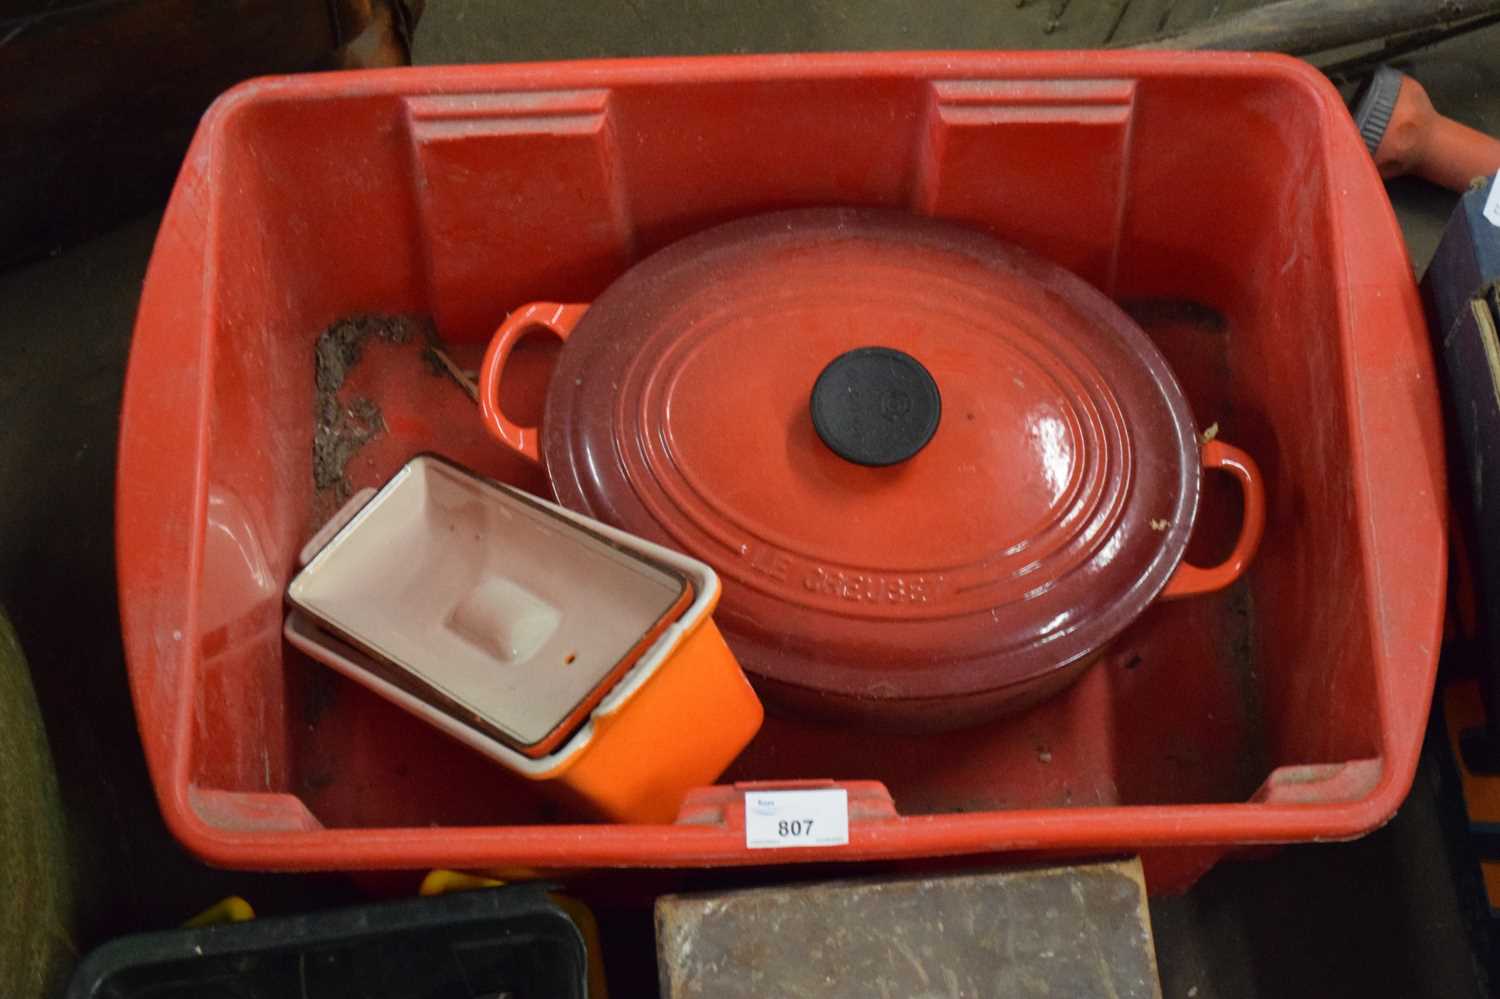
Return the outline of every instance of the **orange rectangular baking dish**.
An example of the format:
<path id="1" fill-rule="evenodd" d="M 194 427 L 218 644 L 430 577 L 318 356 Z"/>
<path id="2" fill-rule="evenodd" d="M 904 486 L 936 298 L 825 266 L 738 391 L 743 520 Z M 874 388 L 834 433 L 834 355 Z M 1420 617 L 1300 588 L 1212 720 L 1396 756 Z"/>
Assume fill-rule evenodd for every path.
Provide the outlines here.
<path id="1" fill-rule="evenodd" d="M 303 568 L 287 589 L 291 611 L 284 632 L 290 644 L 529 780 L 554 784 L 567 804 L 615 822 L 670 820 L 687 790 L 716 779 L 756 732 L 763 713 L 710 616 L 721 592 L 717 576 L 704 564 L 476 476 L 436 456 L 420 455 L 407 462 L 382 489 L 358 494 L 302 551 Z M 701 718 L 709 723 L 683 727 L 683 717 Z"/>

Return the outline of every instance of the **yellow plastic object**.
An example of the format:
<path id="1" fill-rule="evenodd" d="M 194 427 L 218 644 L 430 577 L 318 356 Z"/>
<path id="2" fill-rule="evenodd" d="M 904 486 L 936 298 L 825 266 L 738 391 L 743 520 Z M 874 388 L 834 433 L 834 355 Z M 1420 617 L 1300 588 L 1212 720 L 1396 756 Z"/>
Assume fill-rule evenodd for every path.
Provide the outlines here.
<path id="1" fill-rule="evenodd" d="M 504 885 L 504 881 L 480 875 L 445 869 L 436 869 L 429 872 L 424 878 L 419 888 L 419 896 L 424 897 L 434 897 L 454 892 L 499 887 Z"/>
<path id="2" fill-rule="evenodd" d="M 190 929 L 216 925 L 232 924 L 249 921 L 255 918 L 254 910 L 246 900 L 238 896 L 231 896 L 223 899 L 185 922 L 183 926 Z"/>
<path id="3" fill-rule="evenodd" d="M 549 895 L 577 925 L 584 939 L 588 956 L 587 970 L 589 999 L 607 999 L 607 989 L 597 922 L 590 909 L 581 902 L 564 894 L 554 892 Z M 419 896 L 428 897 L 456 892 L 501 887 L 505 882 L 481 875 L 445 869 L 435 869 L 425 876 L 419 888 Z"/>

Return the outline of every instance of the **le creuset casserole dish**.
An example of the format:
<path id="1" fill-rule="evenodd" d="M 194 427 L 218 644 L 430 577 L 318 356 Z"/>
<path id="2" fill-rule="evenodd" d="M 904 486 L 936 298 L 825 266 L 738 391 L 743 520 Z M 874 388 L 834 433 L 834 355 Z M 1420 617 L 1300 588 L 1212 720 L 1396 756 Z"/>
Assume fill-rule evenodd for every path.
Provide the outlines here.
<path id="1" fill-rule="evenodd" d="M 590 305 L 537 303 L 513 312 L 492 340 L 481 371 L 482 415 L 497 439 L 545 467 L 561 504 L 703 558 L 726 580 L 719 620 L 740 661 L 768 695 L 797 708 L 920 728 L 966 724 L 1031 702 L 1065 684 L 1153 600 L 1219 589 L 1239 577 L 1258 544 L 1265 506 L 1253 461 L 1219 440 L 1202 445 L 1188 403 L 1161 353 L 1121 310 L 1072 273 L 980 232 L 945 222 L 876 209 L 793 210 L 729 223 L 675 243 L 631 268 Z M 1244 486 L 1245 512 L 1238 541 L 1226 563 L 1206 570 L 1184 562 L 1204 467 L 1227 470 Z M 517 426 L 500 410 L 498 390 L 511 347 L 538 326 L 564 339 L 539 428 Z"/>

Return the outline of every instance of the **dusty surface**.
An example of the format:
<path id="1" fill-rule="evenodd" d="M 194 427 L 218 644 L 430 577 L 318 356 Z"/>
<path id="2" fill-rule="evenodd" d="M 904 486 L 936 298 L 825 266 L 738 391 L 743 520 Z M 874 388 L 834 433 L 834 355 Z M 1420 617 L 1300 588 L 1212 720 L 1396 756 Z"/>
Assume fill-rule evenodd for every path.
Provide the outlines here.
<path id="1" fill-rule="evenodd" d="M 435 331 L 429 318 L 400 315 L 361 314 L 338 320 L 319 336 L 315 348 L 316 416 L 313 449 L 313 479 L 320 499 L 331 492 L 334 507 L 346 500 L 353 491 L 345 471 L 351 458 L 367 443 L 386 431 L 378 400 L 340 392 L 354 367 L 359 363 L 364 347 L 372 339 L 398 345 L 421 344 L 423 361 L 433 371 L 432 348 L 437 342 Z"/>
<path id="2" fill-rule="evenodd" d="M 768 996 L 867 999 L 975 999 L 982 997 L 1047 997 L 1137 999 L 1161 996 L 1139 862 L 1124 862 L 924 879 L 829 883 L 704 895 L 663 897 L 655 909 L 662 999 L 730 999 Z"/>

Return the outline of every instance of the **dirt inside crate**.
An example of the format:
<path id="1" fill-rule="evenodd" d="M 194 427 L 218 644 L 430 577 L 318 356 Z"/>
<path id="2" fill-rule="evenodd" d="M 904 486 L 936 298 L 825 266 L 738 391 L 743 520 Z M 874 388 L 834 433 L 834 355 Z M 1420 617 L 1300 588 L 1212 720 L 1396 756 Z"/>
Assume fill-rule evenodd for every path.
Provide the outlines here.
<path id="1" fill-rule="evenodd" d="M 421 357 L 429 373 L 445 377 L 446 371 L 433 358 L 433 351 L 441 347 L 434 326 L 428 317 L 369 313 L 338 319 L 319 335 L 314 347 L 315 417 L 312 450 L 312 472 L 319 513 L 326 517 L 346 501 L 353 491 L 346 473 L 349 462 L 363 446 L 387 429 L 379 400 L 343 390 L 370 342 L 400 347 L 409 345 L 415 357 Z"/>
<path id="2" fill-rule="evenodd" d="M 723 780 L 823 778 L 882 780 L 905 815 L 1017 808 L 1245 801 L 1270 771 L 1256 657 L 1257 620 L 1250 587 L 1243 582 L 1220 594 L 1155 605 L 1116 640 L 1076 687 L 1018 716 L 944 735 L 894 736 L 772 716 Z M 328 826 L 528 824 L 576 820 L 526 782 L 317 663 L 286 651 L 293 729 L 293 789 Z M 544 496 L 551 495 L 542 470 L 516 457 L 486 436 L 474 403 L 450 376 L 437 377 L 417 345 L 429 342 L 431 327 L 405 317 L 362 317 L 326 330 L 317 350 L 320 418 L 314 461 L 327 460 L 310 521 L 321 521 L 351 491 L 380 484 L 413 454 L 432 450 L 478 471 Z M 1203 429 L 1217 422 L 1221 438 L 1235 443 L 1240 424 L 1255 417 L 1232 406 L 1232 327 L 1221 314 L 1194 302 L 1154 301 L 1126 303 L 1168 358 Z M 502 404 L 512 419 L 531 424 L 539 419 L 556 342 L 532 337 L 519 345 L 508 372 Z M 1227 476 L 1207 475 L 1189 558 L 1205 565 L 1223 556 L 1239 523 L 1239 493 Z M 342 407 L 366 399 L 381 419 L 373 434 L 354 419 L 322 425 L 324 384 Z M 483 344 L 450 345 L 457 367 L 475 369 Z"/>

